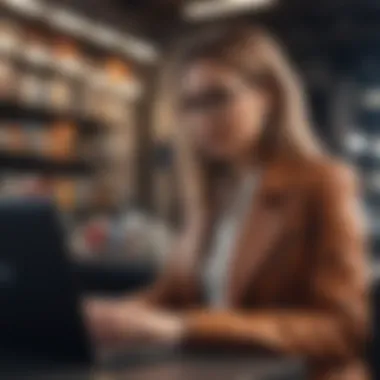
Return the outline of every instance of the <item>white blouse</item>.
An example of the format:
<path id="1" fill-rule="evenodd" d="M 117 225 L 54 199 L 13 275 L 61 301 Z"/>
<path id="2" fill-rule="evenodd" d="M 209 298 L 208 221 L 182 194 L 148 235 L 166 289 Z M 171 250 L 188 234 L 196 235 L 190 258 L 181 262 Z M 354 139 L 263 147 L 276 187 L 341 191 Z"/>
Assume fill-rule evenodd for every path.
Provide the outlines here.
<path id="1" fill-rule="evenodd" d="M 253 195 L 257 187 L 258 177 L 256 173 L 252 172 L 243 179 L 237 189 L 231 201 L 221 213 L 219 218 L 216 223 L 215 233 L 212 237 L 209 254 L 206 259 L 204 268 L 202 274 L 202 280 L 204 293 L 206 300 L 206 304 L 212 308 L 223 309 L 228 307 L 226 297 L 226 289 L 229 272 L 230 263 L 233 255 L 237 237 L 243 225 L 245 219 L 250 208 Z"/>

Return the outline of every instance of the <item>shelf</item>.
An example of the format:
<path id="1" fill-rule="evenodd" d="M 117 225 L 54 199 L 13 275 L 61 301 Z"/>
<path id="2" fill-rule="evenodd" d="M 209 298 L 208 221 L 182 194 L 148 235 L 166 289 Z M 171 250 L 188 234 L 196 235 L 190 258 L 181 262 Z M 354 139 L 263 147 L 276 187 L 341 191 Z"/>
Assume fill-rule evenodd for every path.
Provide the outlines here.
<path id="1" fill-rule="evenodd" d="M 78 160 L 69 160 L 65 161 L 61 160 L 57 160 L 25 154 L 17 154 L 6 152 L 0 152 L 0 171 L 9 170 L 24 172 L 40 172 L 48 174 L 71 175 L 88 175 L 92 173 L 92 169 L 91 166 Z"/>
<path id="2" fill-rule="evenodd" d="M 107 79 L 104 75 L 104 70 L 97 70 L 90 67 L 82 67 L 81 69 L 75 70 L 70 69 L 62 63 L 58 65 L 58 61 L 54 60 L 47 62 L 35 62 L 25 57 L 22 52 L 5 52 L 0 49 L 0 59 L 4 58 L 13 62 L 17 66 L 19 70 L 37 72 L 43 76 L 53 76 L 57 75 L 64 78 L 70 82 L 75 82 L 83 86 L 87 86 L 94 81 L 100 83 L 101 81 L 104 89 L 130 102 L 139 98 L 143 92 L 142 83 L 141 83 L 135 79 L 124 80 L 124 83 L 115 84 L 107 83 Z"/>
<path id="3" fill-rule="evenodd" d="M 16 101 L 4 100 L 0 100 L 0 118 L 4 120 L 16 121 L 39 122 L 51 123 L 55 121 L 63 120 L 67 120 L 72 122 L 78 126 L 78 129 L 84 133 L 91 133 L 98 132 L 107 128 L 98 122 L 75 113 L 76 112 L 70 112 L 31 106 L 27 105 L 22 105 Z"/>
<path id="4" fill-rule="evenodd" d="M 110 205 L 108 206 L 89 205 L 87 206 L 77 207 L 68 213 L 74 215 L 76 219 L 81 220 L 87 220 L 95 216 L 99 215 L 116 216 L 120 216 L 124 209 L 120 206 L 112 206 Z"/>
<path id="5" fill-rule="evenodd" d="M 99 23 L 93 23 L 87 33 L 73 31 L 69 26 L 70 21 L 62 22 L 58 26 L 57 22 L 52 21 L 52 13 L 56 13 L 57 9 L 55 6 L 49 7 L 44 6 L 45 9 L 43 14 L 31 16 L 21 11 L 8 6 L 0 4 L 0 11 L 6 15 L 35 27 L 47 33 L 55 35 L 64 35 L 70 38 L 86 48 L 86 49 L 95 53 L 103 55 L 104 53 L 119 57 L 128 62 L 137 70 L 140 66 L 147 67 L 157 64 L 156 63 L 159 58 L 160 53 L 152 43 L 134 35 L 124 32 L 116 32 L 110 24 L 109 26 L 103 25 L 99 31 Z M 71 16 L 81 20 L 85 23 L 89 23 L 87 19 L 70 12 Z M 117 41 L 114 40 L 117 34 Z M 110 35 L 112 40 L 109 40 Z"/>

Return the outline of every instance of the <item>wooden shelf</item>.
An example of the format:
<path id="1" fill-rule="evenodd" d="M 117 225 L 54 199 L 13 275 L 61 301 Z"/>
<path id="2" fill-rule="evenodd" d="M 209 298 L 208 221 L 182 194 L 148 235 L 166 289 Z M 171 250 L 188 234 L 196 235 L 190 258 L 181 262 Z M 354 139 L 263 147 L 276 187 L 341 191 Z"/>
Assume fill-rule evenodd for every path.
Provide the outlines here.
<path id="1" fill-rule="evenodd" d="M 42 77 L 57 76 L 64 78 L 70 83 L 75 83 L 83 87 L 87 86 L 95 80 L 99 80 L 102 75 L 106 71 L 98 69 L 96 74 L 95 71 L 97 70 L 90 67 L 85 67 L 78 70 L 71 70 L 59 64 L 56 60 L 48 62 L 34 62 L 24 56 L 22 52 L 13 52 L 11 53 L 0 50 L 0 59 L 5 59 L 10 61 L 19 70 L 26 72 L 32 72 L 39 73 Z M 104 83 L 104 89 L 119 96 L 127 101 L 131 102 L 140 97 L 143 90 L 141 82 L 134 79 L 129 79 L 120 84 Z M 104 76 L 101 80 L 107 80 Z"/>
<path id="2" fill-rule="evenodd" d="M 24 105 L 15 101 L 5 100 L 0 100 L 0 118 L 4 121 L 17 121 L 38 122 L 46 123 L 48 125 L 54 121 L 67 120 L 77 125 L 78 129 L 84 133 L 94 133 L 106 129 L 106 127 L 97 121 L 74 112 L 43 108 L 44 107 Z"/>
<path id="3" fill-rule="evenodd" d="M 70 214 L 74 215 L 77 220 L 87 220 L 95 216 L 100 215 L 115 216 L 119 216 L 124 211 L 122 206 L 103 205 L 105 206 L 91 205 L 87 206 L 77 207 L 70 211 Z"/>
<path id="4" fill-rule="evenodd" d="M 39 172 L 48 174 L 63 175 L 90 175 L 93 171 L 90 165 L 78 160 L 58 160 L 26 154 L 19 154 L 2 151 L 4 152 L 0 152 L 0 171 L 11 170 L 21 172 Z"/>
<path id="5" fill-rule="evenodd" d="M 115 47 L 114 45 L 101 42 L 96 42 L 93 37 L 83 36 L 79 34 L 71 32 L 67 29 L 66 30 L 51 23 L 44 17 L 31 17 L 7 6 L 0 4 L 0 11 L 5 15 L 22 23 L 32 26 L 46 35 L 56 36 L 54 35 L 66 36 L 82 46 L 87 51 L 91 53 L 91 55 L 98 56 L 110 55 L 119 57 L 124 61 L 128 62 L 132 66 L 134 70 L 140 72 L 144 68 L 151 66 L 155 64 L 156 58 L 152 59 L 139 59 L 132 54 L 125 51 L 125 48 L 121 49 L 122 45 Z M 126 37 L 126 44 L 130 38 L 141 41 L 141 39 L 124 31 L 125 39 Z M 144 42 L 150 45 L 149 40 Z M 112 25 L 108 26 L 112 29 Z"/>

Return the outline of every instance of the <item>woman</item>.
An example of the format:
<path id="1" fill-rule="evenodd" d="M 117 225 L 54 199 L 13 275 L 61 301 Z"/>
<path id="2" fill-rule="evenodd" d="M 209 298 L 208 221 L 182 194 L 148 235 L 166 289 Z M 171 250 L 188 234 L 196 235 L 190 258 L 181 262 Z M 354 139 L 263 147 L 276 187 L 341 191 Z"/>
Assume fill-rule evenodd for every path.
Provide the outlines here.
<path id="1" fill-rule="evenodd" d="M 88 304 L 88 322 L 94 337 L 104 343 L 121 343 L 131 339 L 149 339 L 168 344 L 191 343 L 246 346 L 284 355 L 301 355 L 307 358 L 313 379 L 365 379 L 365 372 L 362 357 L 368 326 L 367 294 L 368 288 L 365 264 L 365 248 L 362 224 L 357 205 L 357 185 L 352 171 L 322 151 L 310 127 L 300 86 L 294 72 L 276 43 L 260 29 L 236 28 L 229 30 L 214 30 L 196 38 L 180 52 L 170 70 L 173 99 L 172 107 L 178 118 L 178 159 L 183 186 L 182 190 L 185 220 L 182 233 L 165 273 L 157 283 L 131 300 L 93 301 Z"/>

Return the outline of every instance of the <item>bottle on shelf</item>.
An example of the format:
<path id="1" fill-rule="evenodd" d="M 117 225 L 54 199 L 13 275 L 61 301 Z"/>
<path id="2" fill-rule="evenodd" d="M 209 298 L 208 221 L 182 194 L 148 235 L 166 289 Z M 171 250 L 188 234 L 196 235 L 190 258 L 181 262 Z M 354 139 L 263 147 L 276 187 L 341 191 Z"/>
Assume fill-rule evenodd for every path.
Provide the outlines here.
<path id="1" fill-rule="evenodd" d="M 53 57 L 53 63 L 56 70 L 50 81 L 49 91 L 50 97 L 50 105 L 53 109 L 70 113 L 77 111 L 76 76 L 81 75 L 82 71 L 82 65 L 80 53 L 76 45 L 68 41 L 58 39 L 54 42 Z"/>
<path id="2" fill-rule="evenodd" d="M 46 104 L 47 96 L 47 82 L 45 78 L 34 72 L 22 72 L 20 74 L 18 94 L 18 99 L 23 107 L 34 107 L 38 108 L 42 107 Z"/>
<path id="3" fill-rule="evenodd" d="M 65 112 L 72 109 L 74 102 L 72 91 L 72 87 L 69 82 L 67 78 L 61 75 L 55 75 L 51 79 L 49 85 L 50 92 L 49 103 L 49 107 L 57 111 L 63 111 Z"/>
<path id="4" fill-rule="evenodd" d="M 75 204 L 76 197 L 75 190 L 75 180 L 68 178 L 57 178 L 54 182 L 54 196 L 57 203 L 61 210 L 66 211 L 73 211 Z"/>
<path id="5" fill-rule="evenodd" d="M 72 158 L 74 156 L 77 134 L 76 130 L 75 125 L 69 122 L 61 121 L 55 123 L 48 131 L 49 135 L 47 145 L 46 143 L 47 155 L 52 158 L 64 160 Z"/>
<path id="6" fill-rule="evenodd" d="M 16 123 L 12 124 L 10 124 L 8 128 L 8 138 L 6 150 L 12 153 L 19 154 L 25 153 L 27 151 L 28 143 L 27 139 L 27 135 L 24 128 L 20 124 Z"/>
<path id="7" fill-rule="evenodd" d="M 127 105 L 126 98 L 120 95 L 119 88 L 125 85 L 129 82 L 132 75 L 131 70 L 123 61 L 113 58 L 108 58 L 105 63 L 105 68 L 107 79 L 106 97 L 103 106 L 103 116 L 107 121 L 114 122 L 121 121 L 125 115 L 125 108 Z"/>
<path id="8" fill-rule="evenodd" d="M 53 43 L 54 47 L 53 54 L 53 65 L 62 75 L 74 77 L 79 76 L 85 74 L 84 70 L 85 68 L 83 62 L 82 55 L 77 45 L 73 42 L 67 39 L 61 38 L 56 38 Z"/>

